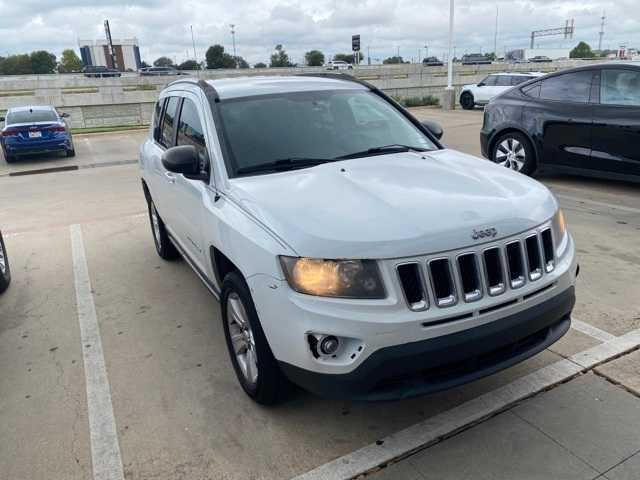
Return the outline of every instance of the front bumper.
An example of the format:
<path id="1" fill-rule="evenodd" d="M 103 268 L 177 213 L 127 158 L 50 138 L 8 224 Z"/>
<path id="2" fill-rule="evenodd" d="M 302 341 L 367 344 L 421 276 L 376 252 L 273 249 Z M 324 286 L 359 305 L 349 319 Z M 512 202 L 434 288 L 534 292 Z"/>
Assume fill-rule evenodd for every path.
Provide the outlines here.
<path id="1" fill-rule="evenodd" d="M 440 337 L 377 350 L 353 371 L 345 374 L 328 374 L 309 371 L 284 362 L 279 362 L 282 370 L 289 379 L 305 389 L 324 397 L 360 400 L 388 400 L 412 397 L 446 389 L 469 382 L 494 373 L 520 362 L 538 353 L 557 341 L 568 331 L 571 321 L 570 317 L 575 301 L 574 287 L 571 286 L 561 293 L 527 309 L 481 326 Z"/>

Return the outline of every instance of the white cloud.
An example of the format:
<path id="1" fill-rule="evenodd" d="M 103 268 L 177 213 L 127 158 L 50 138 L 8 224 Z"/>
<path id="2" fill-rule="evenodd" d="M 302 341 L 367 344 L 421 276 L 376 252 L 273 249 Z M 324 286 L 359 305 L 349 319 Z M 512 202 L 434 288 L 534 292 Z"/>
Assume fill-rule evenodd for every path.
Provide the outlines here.
<path id="1" fill-rule="evenodd" d="M 39 0 L 0 0 L 0 55 L 46 49 L 58 54 L 65 48 L 77 47 L 77 39 L 104 38 L 103 20 L 109 18 L 113 37 L 138 37 L 144 60 L 150 62 L 162 54 L 181 61 L 192 54 L 190 24 L 196 35 L 198 56 L 202 58 L 208 45 L 220 43 L 231 51 L 230 23 L 236 24 L 237 52 L 251 62 L 266 61 L 275 44 L 284 44 L 293 61 L 300 62 L 306 50 L 319 49 L 329 55 L 350 50 L 351 33 L 361 33 L 363 49 L 371 48 L 371 57 L 381 59 L 396 53 L 398 48 L 405 58 L 417 57 L 419 48 L 429 45 L 431 54 L 441 55 L 446 47 L 448 23 L 448 2 L 444 0 L 221 0 L 214 2 L 207 0 L 58 0 L 46 3 Z M 571 41 L 555 36 L 539 40 L 540 46 L 572 46 L 582 39 L 597 48 L 601 12 L 606 9 L 608 18 L 604 46 L 614 48 L 622 44 L 640 47 L 640 11 L 635 0 L 493 0 L 456 0 L 456 44 L 458 53 L 493 50 L 496 5 L 499 10 L 498 50 L 528 46 L 530 30 L 559 27 L 569 18 L 576 18 L 576 37 Z"/>

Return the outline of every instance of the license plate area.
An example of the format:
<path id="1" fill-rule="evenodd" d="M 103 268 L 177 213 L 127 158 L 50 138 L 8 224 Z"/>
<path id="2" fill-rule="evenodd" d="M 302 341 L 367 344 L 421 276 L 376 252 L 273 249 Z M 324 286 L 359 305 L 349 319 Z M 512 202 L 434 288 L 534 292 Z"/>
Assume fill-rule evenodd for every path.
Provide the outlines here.
<path id="1" fill-rule="evenodd" d="M 42 136 L 42 132 L 38 131 L 29 131 L 29 138 L 41 138 Z"/>

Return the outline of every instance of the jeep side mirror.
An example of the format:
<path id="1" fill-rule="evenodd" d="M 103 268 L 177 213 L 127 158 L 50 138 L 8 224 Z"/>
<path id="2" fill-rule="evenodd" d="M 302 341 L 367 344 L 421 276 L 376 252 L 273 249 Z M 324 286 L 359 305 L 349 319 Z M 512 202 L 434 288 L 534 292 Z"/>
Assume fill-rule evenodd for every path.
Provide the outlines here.
<path id="1" fill-rule="evenodd" d="M 442 126 L 438 123 L 433 121 L 427 120 L 421 122 L 422 125 L 434 136 L 439 140 L 442 138 L 444 132 Z"/>
<path id="2" fill-rule="evenodd" d="M 179 174 L 182 174 L 188 177 L 200 177 L 200 161 L 197 149 L 192 145 L 186 145 L 182 146 L 177 146 L 167 149 L 162 155 L 161 160 L 163 165 L 168 171 Z"/>

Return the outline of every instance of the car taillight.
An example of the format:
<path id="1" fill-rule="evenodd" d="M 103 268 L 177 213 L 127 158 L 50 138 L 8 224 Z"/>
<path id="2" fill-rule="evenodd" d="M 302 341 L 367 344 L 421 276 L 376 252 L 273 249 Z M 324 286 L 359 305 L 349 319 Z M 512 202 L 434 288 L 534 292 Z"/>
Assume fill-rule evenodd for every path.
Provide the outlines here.
<path id="1" fill-rule="evenodd" d="M 66 128 L 65 127 L 60 125 L 61 126 L 55 126 L 50 128 L 51 131 L 56 132 L 65 132 L 66 130 Z"/>
<path id="2" fill-rule="evenodd" d="M 1 135 L 4 137 L 11 137 L 18 136 L 19 132 L 18 130 L 12 129 L 6 129 L 1 132 Z"/>

